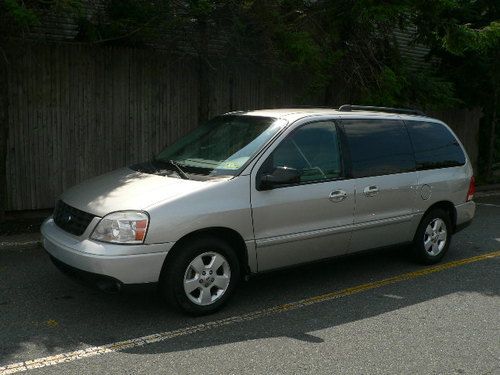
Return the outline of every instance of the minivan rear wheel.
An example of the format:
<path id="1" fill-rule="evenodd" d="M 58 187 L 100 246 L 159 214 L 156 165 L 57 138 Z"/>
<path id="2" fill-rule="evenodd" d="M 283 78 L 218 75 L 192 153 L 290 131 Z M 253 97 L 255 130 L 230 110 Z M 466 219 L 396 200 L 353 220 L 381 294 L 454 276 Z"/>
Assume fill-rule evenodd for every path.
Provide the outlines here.
<path id="1" fill-rule="evenodd" d="M 199 237 L 179 245 L 172 257 L 167 257 L 165 266 L 160 281 L 161 291 L 170 305 L 192 315 L 204 315 L 212 313 L 220 309 L 231 296 L 240 277 L 240 269 L 238 259 L 235 253 L 227 243 L 217 238 L 209 237 Z"/>
<path id="2" fill-rule="evenodd" d="M 445 210 L 439 209 L 433 209 L 423 218 L 417 230 L 413 243 L 413 252 L 418 261 L 425 264 L 433 264 L 438 262 L 443 258 L 449 247 L 451 239 L 452 227 L 449 214 Z"/>

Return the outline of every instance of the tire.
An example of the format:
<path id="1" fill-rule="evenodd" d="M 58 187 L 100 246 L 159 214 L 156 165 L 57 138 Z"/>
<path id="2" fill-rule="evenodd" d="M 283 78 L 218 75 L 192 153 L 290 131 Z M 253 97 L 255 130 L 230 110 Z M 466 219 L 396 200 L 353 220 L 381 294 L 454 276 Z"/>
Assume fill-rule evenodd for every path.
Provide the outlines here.
<path id="1" fill-rule="evenodd" d="M 450 245 L 452 233 L 452 226 L 450 216 L 445 210 L 439 209 L 434 209 L 427 213 L 420 223 L 415 235 L 413 242 L 413 253 L 417 261 L 424 264 L 434 264 L 439 262 L 447 252 Z"/>
<path id="2" fill-rule="evenodd" d="M 233 249 L 226 242 L 214 237 L 198 237 L 182 244 L 176 249 L 172 257 L 167 257 L 160 281 L 160 291 L 170 305 L 181 311 L 195 316 L 211 314 L 220 309 L 231 296 L 240 278 L 240 267 L 238 259 Z"/>

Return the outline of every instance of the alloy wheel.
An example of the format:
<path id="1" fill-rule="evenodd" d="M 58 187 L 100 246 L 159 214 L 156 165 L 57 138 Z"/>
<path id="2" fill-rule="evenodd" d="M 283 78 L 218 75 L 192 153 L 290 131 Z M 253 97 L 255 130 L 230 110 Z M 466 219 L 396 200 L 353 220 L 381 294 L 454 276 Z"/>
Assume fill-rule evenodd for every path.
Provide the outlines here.
<path id="1" fill-rule="evenodd" d="M 185 272 L 184 279 L 184 290 L 190 301 L 198 305 L 205 306 L 210 305 L 219 300 L 229 287 L 231 276 L 231 270 L 228 262 L 224 256 L 216 252 L 204 252 L 193 259 L 188 266 Z"/>
<path id="2" fill-rule="evenodd" d="M 428 224 L 424 233 L 424 247 L 428 254 L 432 256 L 437 256 L 445 248 L 447 239 L 447 232 L 446 223 L 440 218 L 435 218 Z"/>

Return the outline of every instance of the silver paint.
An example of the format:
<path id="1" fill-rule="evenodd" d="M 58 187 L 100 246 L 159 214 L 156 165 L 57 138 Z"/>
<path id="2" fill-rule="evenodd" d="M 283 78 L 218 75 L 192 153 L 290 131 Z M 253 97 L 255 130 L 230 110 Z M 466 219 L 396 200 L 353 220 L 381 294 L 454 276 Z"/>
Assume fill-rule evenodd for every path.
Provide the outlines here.
<path id="1" fill-rule="evenodd" d="M 61 199 L 71 206 L 96 215 L 83 235 L 74 236 L 57 227 L 50 217 L 42 226 L 45 248 L 55 257 L 75 267 L 91 272 L 112 276 L 125 283 L 134 283 L 158 281 L 162 265 L 170 249 L 183 237 L 197 231 L 209 228 L 231 230 L 240 236 L 246 246 L 249 270 L 253 273 L 363 250 L 369 248 L 411 241 L 426 210 L 435 203 L 445 201 L 456 207 L 456 225 L 472 220 L 475 210 L 475 202 L 465 202 L 472 171 L 469 158 L 464 166 L 356 179 L 328 181 L 258 192 L 255 185 L 256 175 L 260 166 L 276 146 L 295 128 L 313 120 L 330 120 L 346 118 L 407 119 L 441 122 L 425 117 L 357 111 L 353 112 L 338 112 L 332 109 L 283 109 L 254 111 L 245 114 L 282 118 L 289 124 L 279 136 L 267 145 L 245 168 L 239 176 L 209 181 L 195 181 L 146 174 L 123 168 L 84 182 L 64 192 Z M 121 210 L 140 210 L 148 212 L 150 221 L 145 243 L 141 245 L 120 245 L 97 242 L 89 239 L 90 234 L 102 217 L 111 212 Z M 427 185 L 433 191 L 427 199 L 423 199 L 422 192 L 427 190 Z"/>

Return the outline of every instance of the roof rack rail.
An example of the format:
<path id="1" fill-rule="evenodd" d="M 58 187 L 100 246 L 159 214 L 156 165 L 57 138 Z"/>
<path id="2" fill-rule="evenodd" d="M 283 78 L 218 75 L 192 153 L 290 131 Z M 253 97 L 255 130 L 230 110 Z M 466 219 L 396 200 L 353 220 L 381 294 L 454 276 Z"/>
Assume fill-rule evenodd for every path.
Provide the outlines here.
<path id="1" fill-rule="evenodd" d="M 328 109 L 332 109 L 332 107 L 331 106 L 319 105 L 301 104 L 291 104 L 293 105 L 288 105 L 282 108 L 302 108 L 306 109 L 309 108 L 313 109 L 315 108 Z"/>
<path id="2" fill-rule="evenodd" d="M 377 111 L 390 113 L 415 115 L 426 116 L 422 111 L 414 109 L 397 108 L 387 107 L 370 106 L 356 105 L 345 104 L 339 107 L 338 111 L 350 112 L 351 111 L 356 110 Z"/>
<path id="3" fill-rule="evenodd" d="M 247 111 L 241 110 L 233 110 L 228 112 L 223 113 L 223 115 L 229 115 L 243 113 Z"/>

